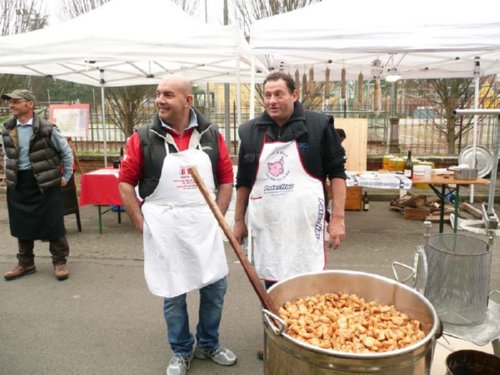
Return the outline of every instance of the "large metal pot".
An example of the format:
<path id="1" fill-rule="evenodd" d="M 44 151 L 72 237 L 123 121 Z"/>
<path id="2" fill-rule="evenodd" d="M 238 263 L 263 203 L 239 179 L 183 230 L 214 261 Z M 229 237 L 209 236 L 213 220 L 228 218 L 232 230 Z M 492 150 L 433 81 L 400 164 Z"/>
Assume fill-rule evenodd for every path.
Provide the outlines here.
<path id="1" fill-rule="evenodd" d="M 424 339 L 406 348 L 384 353 L 349 353 L 323 349 L 305 343 L 288 336 L 276 317 L 264 310 L 264 327 L 265 335 L 264 366 L 266 375 L 343 374 L 364 374 L 407 375 L 430 374 L 433 351 L 440 324 L 435 310 L 425 297 L 403 284 L 381 276 L 360 272 L 339 270 L 305 274 L 279 282 L 269 289 L 269 295 L 276 308 L 289 301 L 319 293 L 343 292 L 358 295 L 369 301 L 394 305 L 396 309 L 421 322 L 421 327 L 426 335 Z"/>

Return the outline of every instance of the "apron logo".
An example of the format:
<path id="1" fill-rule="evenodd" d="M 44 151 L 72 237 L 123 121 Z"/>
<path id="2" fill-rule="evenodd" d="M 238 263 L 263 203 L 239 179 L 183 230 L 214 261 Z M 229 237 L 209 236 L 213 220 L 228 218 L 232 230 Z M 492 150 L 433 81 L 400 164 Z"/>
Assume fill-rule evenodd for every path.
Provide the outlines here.
<path id="1" fill-rule="evenodd" d="M 285 157 L 288 157 L 284 152 L 280 151 L 281 152 L 276 152 L 270 155 L 267 160 L 267 170 L 266 174 L 269 179 L 276 181 L 282 180 L 289 175 L 289 170 L 285 170 Z"/>
<path id="2" fill-rule="evenodd" d="M 325 208 L 324 199 L 319 198 L 321 199 L 318 199 L 318 213 L 317 220 L 315 226 L 315 237 L 320 240 L 323 230 L 324 219 L 325 213 Z"/>

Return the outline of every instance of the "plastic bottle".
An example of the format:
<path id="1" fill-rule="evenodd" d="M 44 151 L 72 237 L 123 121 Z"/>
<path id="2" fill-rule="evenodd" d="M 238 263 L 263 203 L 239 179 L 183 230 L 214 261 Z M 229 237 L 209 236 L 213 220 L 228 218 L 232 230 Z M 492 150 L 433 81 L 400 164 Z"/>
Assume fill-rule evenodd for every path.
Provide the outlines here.
<path id="1" fill-rule="evenodd" d="M 404 172 L 404 176 L 405 176 L 410 179 L 414 178 L 413 177 L 413 170 L 412 151 L 410 150 L 409 149 L 408 154 L 407 159 L 406 159 L 403 172 Z"/>

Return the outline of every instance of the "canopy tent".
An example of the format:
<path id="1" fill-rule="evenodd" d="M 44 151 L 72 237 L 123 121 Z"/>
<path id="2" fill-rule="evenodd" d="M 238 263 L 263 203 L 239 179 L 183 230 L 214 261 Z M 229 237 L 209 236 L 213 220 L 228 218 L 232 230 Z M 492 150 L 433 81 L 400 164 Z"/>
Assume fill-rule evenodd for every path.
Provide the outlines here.
<path id="1" fill-rule="evenodd" d="M 341 68 L 345 68 L 346 80 L 355 80 L 361 72 L 365 79 L 379 78 L 383 79 L 393 74 L 403 79 L 453 78 L 475 77 L 475 107 L 477 108 L 479 88 L 479 75 L 500 73 L 500 2 L 496 0 L 484 0 L 465 6 L 453 0 L 423 0 L 407 4 L 397 0 L 363 1 L 348 1 L 324 0 L 294 11 L 260 20 L 254 23 L 250 30 L 252 50 L 257 54 L 267 54 L 267 67 L 271 70 L 283 70 L 293 74 L 297 69 L 303 73 L 313 68 L 315 80 L 324 80 L 326 68 L 330 70 L 330 80 L 341 80 Z M 475 148 L 477 133 L 477 117 L 475 117 L 473 143 Z M 471 202 L 473 193 L 471 188 Z"/>
<path id="2" fill-rule="evenodd" d="M 256 72 L 251 73 L 250 69 L 257 69 L 264 74 L 267 69 L 262 65 L 255 68 L 248 44 L 239 30 L 233 26 L 210 25 L 197 21 L 169 0 L 112 0 L 102 6 L 69 21 L 24 34 L 0 37 L 0 73 L 47 76 L 77 83 L 101 87 L 103 124 L 106 123 L 104 107 L 104 87 L 156 84 L 164 77 L 172 73 L 184 74 L 195 83 L 212 82 L 237 84 L 236 97 L 238 122 L 241 122 L 240 99 L 240 82 L 249 82 Z M 104 159 L 107 166 L 106 131 L 104 135 Z"/>
<path id="3" fill-rule="evenodd" d="M 250 42 L 253 51 L 257 54 L 267 54 L 267 66 L 271 69 L 282 69 L 291 73 L 297 69 L 303 72 L 314 66 L 315 77 L 321 80 L 327 67 L 332 71 L 330 79 L 340 81 L 340 70 L 345 67 L 348 81 L 356 79 L 362 72 L 366 80 L 373 78 L 372 63 L 378 59 L 381 67 L 381 77 L 395 71 L 404 79 L 446 78 L 473 77 L 476 63 L 475 58 L 479 57 L 481 71 L 487 74 L 500 72 L 500 2 L 493 0 L 484 0 L 466 7 L 452 0 L 422 0 L 408 5 L 396 0 L 384 0 L 372 2 L 324 0 L 298 10 L 260 20 L 251 25 Z"/>
<path id="4" fill-rule="evenodd" d="M 164 76 L 174 73 L 183 73 L 196 82 L 221 82 L 236 83 L 250 80 L 250 52 L 241 32 L 233 26 L 210 25 L 197 21 L 169 0 L 113 0 L 96 9 L 71 20 L 32 32 L 10 36 L 0 37 L 0 73 L 22 74 L 47 76 L 83 84 L 105 87 L 150 84 L 155 84 Z M 259 70 L 266 71 L 262 65 Z"/>

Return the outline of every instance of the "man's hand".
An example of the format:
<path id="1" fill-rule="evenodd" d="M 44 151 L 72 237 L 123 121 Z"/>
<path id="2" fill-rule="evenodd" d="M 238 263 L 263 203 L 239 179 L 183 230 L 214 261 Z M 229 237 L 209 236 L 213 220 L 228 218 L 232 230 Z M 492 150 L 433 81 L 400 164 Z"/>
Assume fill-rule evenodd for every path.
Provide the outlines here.
<path id="1" fill-rule="evenodd" d="M 233 233 L 236 239 L 240 245 L 243 244 L 243 243 L 245 239 L 248 235 L 248 230 L 244 220 L 240 220 L 235 222 L 233 229 Z"/>
<path id="2" fill-rule="evenodd" d="M 343 219 L 336 219 L 332 218 L 328 226 L 328 232 L 329 236 L 328 243 L 328 247 L 336 249 L 340 247 L 341 241 L 345 241 L 345 224 Z"/>
<path id="3" fill-rule="evenodd" d="M 68 181 L 69 180 L 67 180 L 63 177 L 62 176 L 60 186 L 63 187 L 65 187 L 67 185 Z"/>

